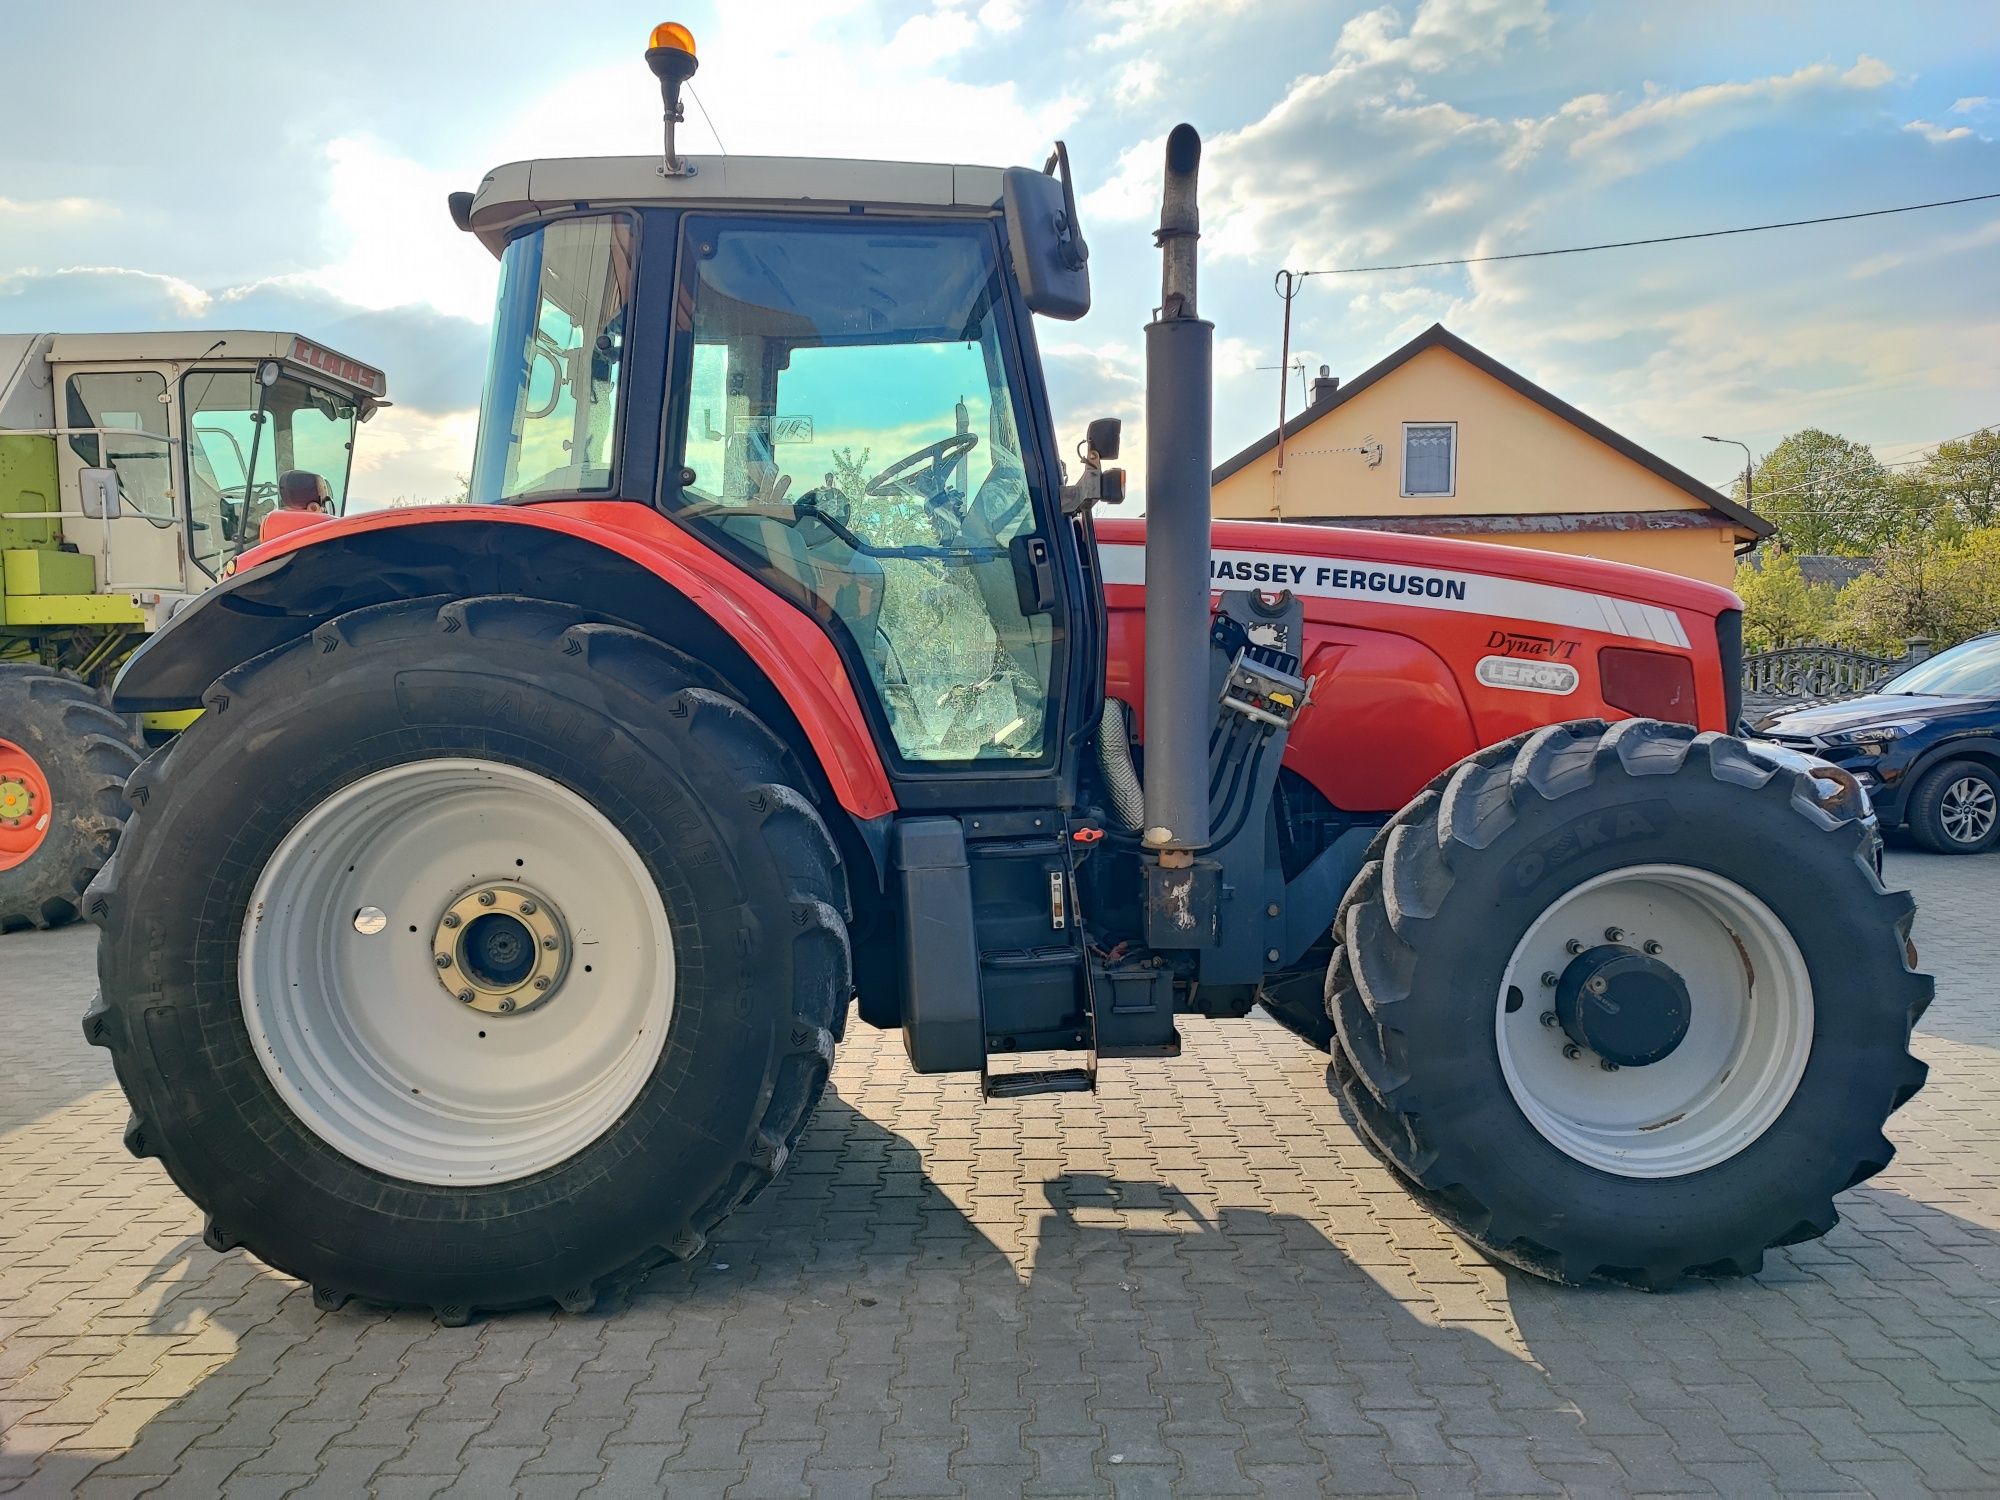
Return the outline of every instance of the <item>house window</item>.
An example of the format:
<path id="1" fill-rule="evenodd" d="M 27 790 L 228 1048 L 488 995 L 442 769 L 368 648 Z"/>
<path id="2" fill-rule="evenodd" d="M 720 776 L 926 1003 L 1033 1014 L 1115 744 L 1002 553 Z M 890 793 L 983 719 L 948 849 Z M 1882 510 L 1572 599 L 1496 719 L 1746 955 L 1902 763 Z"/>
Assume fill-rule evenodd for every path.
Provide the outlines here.
<path id="1" fill-rule="evenodd" d="M 1402 495 L 1406 497 L 1451 496 L 1455 493 L 1456 463 L 1456 423 L 1406 423 L 1403 428 L 1404 444 Z"/>

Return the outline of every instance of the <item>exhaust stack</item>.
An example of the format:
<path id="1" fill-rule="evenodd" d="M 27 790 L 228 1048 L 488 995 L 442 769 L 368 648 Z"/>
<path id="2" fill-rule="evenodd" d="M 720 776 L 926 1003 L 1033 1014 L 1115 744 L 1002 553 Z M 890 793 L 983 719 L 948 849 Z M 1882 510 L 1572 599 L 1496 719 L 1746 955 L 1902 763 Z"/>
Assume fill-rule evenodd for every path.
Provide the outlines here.
<path id="1" fill-rule="evenodd" d="M 1155 320 L 1146 327 L 1147 405 L 1147 533 L 1146 537 L 1144 842 L 1168 866 L 1185 866 L 1209 843 L 1208 744 L 1214 713 L 1209 687 L 1213 325 L 1197 316 L 1196 251 L 1199 229 L 1196 191 L 1201 142 L 1193 126 L 1181 123 L 1167 137 L 1162 217 L 1155 239 L 1162 253 L 1162 296 Z"/>

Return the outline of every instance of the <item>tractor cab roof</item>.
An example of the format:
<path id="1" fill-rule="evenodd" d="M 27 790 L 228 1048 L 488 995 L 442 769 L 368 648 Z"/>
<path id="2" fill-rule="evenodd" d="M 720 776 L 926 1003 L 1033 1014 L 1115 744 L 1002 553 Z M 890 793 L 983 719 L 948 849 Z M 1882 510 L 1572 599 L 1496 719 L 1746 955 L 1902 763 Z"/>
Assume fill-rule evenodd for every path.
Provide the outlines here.
<path id="1" fill-rule="evenodd" d="M 894 161 L 798 157 L 696 156 L 682 158 L 692 170 L 685 176 L 663 176 L 659 153 L 641 156 L 536 159 L 505 164 L 485 174 L 463 222 L 497 256 L 519 226 L 589 208 L 642 205 L 739 209 L 782 206 L 793 210 L 847 212 L 858 206 L 880 212 L 994 214 L 1002 197 L 1003 170 L 995 167 Z"/>
<path id="2" fill-rule="evenodd" d="M 322 383 L 345 388 L 368 399 L 373 405 L 386 405 L 386 378 L 383 372 L 296 333 L 279 331 L 195 329 L 175 331 L 57 334 L 47 335 L 46 359 L 54 363 L 190 363 L 273 359 L 305 370 Z"/>

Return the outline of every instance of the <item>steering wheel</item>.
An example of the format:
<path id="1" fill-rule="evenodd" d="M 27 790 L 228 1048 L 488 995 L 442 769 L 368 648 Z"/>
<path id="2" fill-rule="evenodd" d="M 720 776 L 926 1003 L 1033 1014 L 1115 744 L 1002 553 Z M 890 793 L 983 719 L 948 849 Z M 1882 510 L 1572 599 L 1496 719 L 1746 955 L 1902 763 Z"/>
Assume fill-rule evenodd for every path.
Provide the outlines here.
<path id="1" fill-rule="evenodd" d="M 913 452 L 884 469 L 867 482 L 864 492 L 870 496 L 879 497 L 904 490 L 906 477 L 910 471 L 928 462 L 931 467 L 931 490 L 933 494 L 941 490 L 944 472 L 954 462 L 977 446 L 979 438 L 970 432 L 954 435 Z"/>

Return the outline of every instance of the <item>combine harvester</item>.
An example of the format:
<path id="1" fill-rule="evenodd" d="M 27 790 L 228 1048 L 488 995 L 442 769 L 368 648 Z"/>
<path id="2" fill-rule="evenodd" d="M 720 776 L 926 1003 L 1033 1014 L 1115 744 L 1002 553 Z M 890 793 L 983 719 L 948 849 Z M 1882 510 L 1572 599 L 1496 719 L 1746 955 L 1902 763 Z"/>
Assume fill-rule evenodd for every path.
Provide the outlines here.
<path id="1" fill-rule="evenodd" d="M 1910 897 L 1883 889 L 1867 797 L 1844 771 L 1735 739 L 1740 613 L 1733 594 L 1646 570 L 1490 545 L 1210 520 L 1211 327 L 1196 308 L 1198 136 L 1183 125 L 1166 142 L 1160 310 L 1147 329 L 1147 518 L 1099 522 L 1121 493 L 1116 422 L 1094 422 L 1076 475 L 1061 468 L 1032 316 L 1078 319 L 1090 305 L 1086 248 L 1061 147 L 1044 170 L 778 158 L 680 158 L 671 135 L 693 40 L 666 25 L 647 54 L 667 97 L 666 155 L 502 165 L 450 209 L 503 267 L 470 505 L 330 521 L 267 544 L 139 651 L 116 687 L 123 712 L 208 711 L 132 777 L 133 822 L 85 904 L 101 932 L 102 999 L 84 1021 L 131 1099 L 130 1150 L 159 1160 L 207 1215 L 206 1236 L 311 1282 L 318 1299 L 430 1306 L 445 1320 L 550 1300 L 572 1309 L 664 1257 L 683 1257 L 782 1169 L 820 1095 L 849 1016 L 900 1032 L 915 1070 L 966 1075 L 989 1099 L 1094 1088 L 1100 1065 L 1174 1055 L 1181 1026 L 1246 1015 L 1260 1000 L 1333 1050 L 1332 1084 L 1374 1147 L 1454 1229 L 1491 1254 L 1557 1279 L 1641 1284 L 1755 1271 L 1767 1249 L 1826 1232 L 1836 1196 L 1890 1161 L 1883 1124 L 1926 1076 L 1907 1045 L 1932 983 L 1912 969 Z M 1560 662 L 1488 646 L 1495 639 L 1559 638 Z"/>
<path id="2" fill-rule="evenodd" d="M 325 509 L 337 513 L 344 503 L 355 425 L 386 403 L 383 374 L 291 333 L 197 332 L 0 336 L 0 932 L 70 921 L 84 889 L 105 860 L 127 811 L 120 792 L 142 749 L 132 723 L 109 711 L 102 690 L 134 648 L 231 567 L 278 502 L 279 476 L 303 470 L 326 480 Z M 192 715 L 148 716 L 147 730 L 169 733 Z"/>

